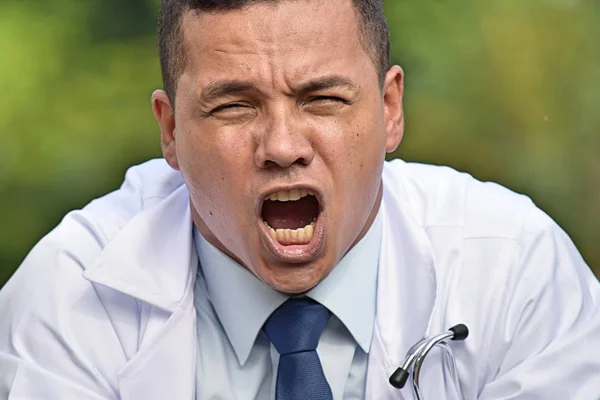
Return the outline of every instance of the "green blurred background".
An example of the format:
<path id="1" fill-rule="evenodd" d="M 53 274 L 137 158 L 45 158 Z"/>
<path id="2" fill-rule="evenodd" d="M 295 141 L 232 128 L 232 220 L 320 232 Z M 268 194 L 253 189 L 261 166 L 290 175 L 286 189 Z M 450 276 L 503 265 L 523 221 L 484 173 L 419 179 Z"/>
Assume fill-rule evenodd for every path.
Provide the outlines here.
<path id="1" fill-rule="evenodd" d="M 414 161 L 444 164 L 466 171 L 483 180 L 493 180 L 530 196 L 568 231 L 597 275 L 600 270 L 600 2 L 577 0 L 387 0 L 386 7 L 392 33 L 393 61 L 405 68 L 407 129 L 404 142 L 395 156 Z M 127 167 L 160 155 L 158 130 L 150 109 L 150 92 L 161 85 L 154 31 L 158 0 L 0 0 L 0 287 L 15 270 L 31 247 L 68 212 L 119 186 Z"/>

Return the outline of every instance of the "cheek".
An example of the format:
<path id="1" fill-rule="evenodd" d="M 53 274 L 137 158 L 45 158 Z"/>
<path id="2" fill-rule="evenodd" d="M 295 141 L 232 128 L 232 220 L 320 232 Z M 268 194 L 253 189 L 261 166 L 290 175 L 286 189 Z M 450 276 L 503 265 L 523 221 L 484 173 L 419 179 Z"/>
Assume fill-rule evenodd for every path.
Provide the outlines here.
<path id="1" fill-rule="evenodd" d="M 231 214 L 232 210 L 238 213 L 243 211 L 243 205 L 238 200 L 245 191 L 250 169 L 247 165 L 247 156 L 244 156 L 243 144 L 237 142 L 228 144 L 228 135 L 203 135 L 187 131 L 177 143 L 177 151 L 179 163 L 197 210 L 201 217 L 207 221 L 212 220 L 217 221 L 219 216 L 226 222 L 226 215 Z M 196 131 L 205 133 L 206 129 Z"/>
<path id="2" fill-rule="evenodd" d="M 383 124 L 378 120 L 368 114 L 360 118 L 356 118 L 354 124 L 349 124 L 345 128 L 344 133 L 344 137 L 340 140 L 341 146 L 337 146 L 338 150 L 336 163 L 339 163 L 338 167 L 342 172 L 349 183 L 355 186 L 361 186 L 367 183 L 374 180 L 378 182 L 382 164 L 385 157 L 385 132 Z"/>
<path id="3" fill-rule="evenodd" d="M 338 189 L 347 213 L 356 217 L 346 221 L 350 224 L 360 224 L 367 218 L 376 198 L 381 179 L 381 175 L 385 154 L 385 134 L 382 124 L 371 119 L 363 118 L 361 123 L 357 123 L 353 126 L 348 127 L 349 134 L 344 143 L 343 152 L 337 166 L 339 179 L 336 179 L 341 186 Z"/>
<path id="4" fill-rule="evenodd" d="M 198 186 L 203 186 L 208 190 L 212 187 L 219 187 L 223 189 L 235 188 L 237 183 L 245 181 L 242 175 L 248 170 L 248 146 L 239 135 L 228 133 L 213 133 L 207 134 L 203 132 L 215 132 L 209 127 L 195 127 L 187 132 L 180 139 L 177 144 L 177 154 L 183 167 Z"/>

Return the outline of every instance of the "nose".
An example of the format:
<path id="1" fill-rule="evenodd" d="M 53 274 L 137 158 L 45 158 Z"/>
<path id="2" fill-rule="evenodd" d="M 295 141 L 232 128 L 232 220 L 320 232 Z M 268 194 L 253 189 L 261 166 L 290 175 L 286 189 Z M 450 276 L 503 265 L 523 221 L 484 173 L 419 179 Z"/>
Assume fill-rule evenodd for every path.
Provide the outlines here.
<path id="1" fill-rule="evenodd" d="M 255 163 L 260 168 L 266 168 L 275 167 L 286 168 L 295 164 L 306 165 L 310 164 L 315 156 L 314 149 L 309 137 L 310 128 L 291 112 L 281 110 L 275 114 L 269 117 L 258 139 L 258 144 L 255 155 Z"/>

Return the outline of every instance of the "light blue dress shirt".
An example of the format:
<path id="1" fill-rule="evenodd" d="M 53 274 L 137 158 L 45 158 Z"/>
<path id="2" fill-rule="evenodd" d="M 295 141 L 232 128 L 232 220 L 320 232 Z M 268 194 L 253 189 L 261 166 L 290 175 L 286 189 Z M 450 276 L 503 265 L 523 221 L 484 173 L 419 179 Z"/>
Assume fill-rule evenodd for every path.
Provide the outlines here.
<path id="1" fill-rule="evenodd" d="M 195 287 L 195 305 L 197 313 L 197 332 L 198 338 L 196 380 L 196 398 L 200 400 L 211 399 L 238 400 L 275 398 L 275 387 L 279 355 L 261 329 L 270 314 L 289 298 L 262 282 L 251 273 L 205 240 L 196 230 L 194 235 L 201 265 Z M 344 256 L 330 274 L 306 295 L 327 307 L 333 313 L 320 339 L 317 349 L 326 378 L 331 388 L 334 400 L 364 399 L 368 356 L 374 325 L 376 309 L 377 275 L 381 234 L 381 222 L 379 214 L 370 229 L 360 242 Z"/>

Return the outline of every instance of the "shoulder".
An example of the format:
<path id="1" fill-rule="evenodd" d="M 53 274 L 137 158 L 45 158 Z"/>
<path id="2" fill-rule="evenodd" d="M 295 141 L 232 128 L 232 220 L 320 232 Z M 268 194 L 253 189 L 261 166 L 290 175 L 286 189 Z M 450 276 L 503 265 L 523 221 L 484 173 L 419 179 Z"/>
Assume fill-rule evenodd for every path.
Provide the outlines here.
<path id="1" fill-rule="evenodd" d="M 47 260 L 47 252 L 56 253 L 55 262 L 60 254 L 72 258 L 84 269 L 93 263 L 103 249 L 131 220 L 139 214 L 159 203 L 177 188 L 182 185 L 183 181 L 179 173 L 170 169 L 164 160 L 157 159 L 129 168 L 125 175 L 125 179 L 120 188 L 106 195 L 92 201 L 82 209 L 73 211 L 66 215 L 57 227 L 53 230 L 37 244 L 27 258 L 24 264 L 37 259 L 41 256 Z"/>
<path id="2" fill-rule="evenodd" d="M 425 232 L 436 256 L 440 260 L 446 259 L 452 254 L 457 255 L 463 262 L 452 264 L 438 263 L 437 273 L 442 281 L 459 270 L 471 276 L 478 276 L 481 283 L 488 281 L 491 286 L 504 281 L 504 289 L 516 285 L 518 280 L 526 278 L 538 285 L 560 277 L 565 284 L 572 282 L 574 287 L 578 287 L 578 282 L 596 282 L 593 275 L 568 236 L 555 221 L 535 205 L 529 197 L 514 192 L 495 183 L 478 181 L 470 175 L 449 168 L 398 161 L 387 164 L 384 179 L 391 207 L 402 207 Z"/>
<path id="3" fill-rule="evenodd" d="M 489 270 L 485 273 L 493 278 L 497 272 L 511 278 L 526 278 L 539 284 L 560 278 L 562 283 L 578 289 L 580 281 L 597 288 L 597 281 L 569 237 L 560 226 L 528 197 L 514 192 L 495 183 L 478 181 L 468 174 L 456 171 L 451 168 L 395 161 L 386 164 L 384 172 L 384 183 L 391 207 L 404 207 L 411 216 L 426 232 L 434 248 L 442 242 L 456 244 L 452 249 L 466 259 L 475 254 L 479 254 L 477 260 L 497 264 L 504 260 L 504 267 L 493 273 Z M 463 262 L 462 269 L 470 263 Z M 472 268 L 483 268 L 478 264 Z M 439 247 L 452 248 L 445 245 Z"/>
<path id="4" fill-rule="evenodd" d="M 515 239 L 519 237 L 529 215 L 538 209 L 528 196 L 516 193 L 496 183 L 479 181 L 466 173 L 460 172 L 448 167 L 411 163 L 398 160 L 386 164 L 384 171 L 384 184 L 389 192 L 393 193 L 396 204 L 404 203 L 419 225 L 428 231 L 439 227 L 458 228 L 465 239 L 472 238 L 500 238 Z"/>
<path id="5" fill-rule="evenodd" d="M 33 248 L 14 275 L 5 286 L 0 295 L 0 313 L 7 312 L 5 308 L 9 303 L 12 309 L 29 304 L 27 300 L 35 293 L 62 292 L 67 293 L 76 286 L 74 282 L 88 283 L 82 276 L 83 271 L 92 265 L 110 241 L 136 216 L 161 201 L 183 183 L 179 174 L 169 168 L 163 160 L 154 160 L 131 168 L 127 171 L 124 182 L 118 190 L 94 200 L 82 209 L 73 211 L 66 215 L 60 223 Z"/>
<path id="6" fill-rule="evenodd" d="M 103 244 L 109 241 L 134 217 L 143 211 L 152 207 L 167 197 L 176 189 L 184 183 L 180 173 L 173 170 L 161 159 L 157 159 L 129 168 L 126 173 L 124 181 L 119 189 L 93 201 L 81 210 L 68 215 L 63 223 L 70 218 L 80 219 L 92 224 L 92 231 L 96 232 Z"/>
<path id="7" fill-rule="evenodd" d="M 597 281 L 566 233 L 545 213 L 536 206 L 529 198 L 494 183 L 478 181 L 468 174 L 458 172 L 450 168 L 399 162 L 387 164 L 384 179 L 388 196 L 386 207 L 400 209 L 414 221 L 424 233 L 436 262 L 435 268 L 439 292 L 460 302 L 471 302 L 471 297 L 463 297 L 463 292 L 480 299 L 512 299 L 518 291 L 525 296 L 541 292 L 547 287 L 559 282 L 564 291 L 581 291 L 583 286 L 597 287 Z M 456 292 L 456 278 L 463 287 L 462 291 Z M 491 307 L 497 310 L 502 305 L 493 303 Z"/>

